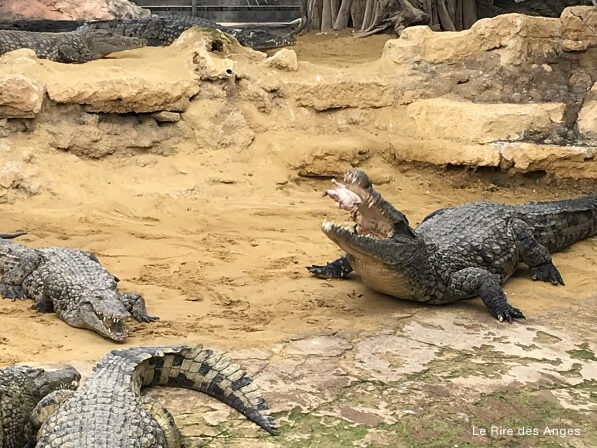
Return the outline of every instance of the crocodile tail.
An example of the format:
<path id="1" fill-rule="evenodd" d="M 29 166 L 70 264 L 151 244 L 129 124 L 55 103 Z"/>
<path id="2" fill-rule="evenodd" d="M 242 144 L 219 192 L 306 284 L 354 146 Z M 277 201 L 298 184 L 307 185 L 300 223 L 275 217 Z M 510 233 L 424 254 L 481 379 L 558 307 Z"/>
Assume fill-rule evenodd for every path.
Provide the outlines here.
<path id="1" fill-rule="evenodd" d="M 176 347 L 143 347 L 119 350 L 112 352 L 113 354 L 129 352 L 129 355 L 137 356 L 133 374 L 134 380 L 140 387 L 155 385 L 172 386 L 196 390 L 207 394 L 232 407 L 271 434 L 275 435 L 277 431 L 277 425 L 272 416 L 259 388 L 241 367 L 226 357 L 216 354 L 200 345 L 193 347 L 182 346 Z"/>
<path id="2" fill-rule="evenodd" d="M 545 202 L 536 202 L 517 206 L 517 210 L 523 214 L 525 218 L 534 228 L 536 239 L 551 252 L 560 250 L 578 241 L 597 234 L 597 195 L 575 199 Z"/>
<path id="3" fill-rule="evenodd" d="M 10 233 L 0 234 L 0 239 L 13 239 L 26 234 L 26 232 L 22 231 L 15 231 L 17 232 Z"/>

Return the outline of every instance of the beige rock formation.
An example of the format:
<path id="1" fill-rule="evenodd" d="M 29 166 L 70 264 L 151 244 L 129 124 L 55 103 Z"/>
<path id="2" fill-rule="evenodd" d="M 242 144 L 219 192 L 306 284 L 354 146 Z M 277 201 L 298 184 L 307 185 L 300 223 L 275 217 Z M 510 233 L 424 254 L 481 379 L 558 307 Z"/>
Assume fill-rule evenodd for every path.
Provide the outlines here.
<path id="1" fill-rule="evenodd" d="M 0 12 L 4 15 L 10 14 L 30 18 L 61 20 L 82 19 L 100 19 L 123 18 L 141 17 L 150 15 L 150 11 L 142 8 L 127 0 L 88 0 L 84 1 L 72 0 L 5 0 L 0 3 Z"/>
<path id="2" fill-rule="evenodd" d="M 241 151 L 265 146 L 278 155 L 281 163 L 303 176 L 331 175 L 339 166 L 358 165 L 371 159 L 406 160 L 443 165 L 494 166 L 523 171 L 542 170 L 568 177 L 596 177 L 597 113 L 595 89 L 586 94 L 593 81 L 597 55 L 591 29 L 596 18 L 591 8 L 568 8 L 559 20 L 510 14 L 478 22 L 470 31 L 435 33 L 424 27 L 407 28 L 401 38 L 387 41 L 381 59 L 347 69 L 297 60 L 294 50 L 280 50 L 273 57 L 241 47 L 235 40 L 219 32 L 189 30 L 169 47 L 149 47 L 113 54 L 108 58 L 77 65 L 38 60 L 28 49 L 9 53 L 0 57 L 0 100 L 0 134 L 31 133 L 41 136 L 49 146 L 92 158 L 137 152 L 170 153 L 186 140 L 198 151 L 226 148 Z"/>
<path id="3" fill-rule="evenodd" d="M 298 70 L 298 61 L 296 53 L 293 50 L 284 48 L 278 51 L 264 61 L 264 65 L 267 67 L 270 67 L 282 70 L 293 71 Z"/>
<path id="4" fill-rule="evenodd" d="M 579 113 L 577 122 L 578 130 L 582 137 L 593 144 L 597 144 L 597 82 L 596 82 L 589 93 L 586 97 L 582 108 Z"/>
<path id="5" fill-rule="evenodd" d="M 246 118 L 238 109 L 224 101 L 218 100 L 201 100 L 193 102 L 186 112 L 183 115 L 184 121 L 190 125 L 194 132 L 196 140 L 201 147 L 213 149 L 224 148 L 230 147 L 240 149 L 245 149 L 250 146 L 255 137 L 255 134 L 248 124 Z"/>
<path id="6" fill-rule="evenodd" d="M 567 8 L 563 11 L 560 20 L 560 28 L 563 40 L 563 48 L 567 51 L 581 51 L 597 45 L 597 7 L 580 7 Z"/>
<path id="7" fill-rule="evenodd" d="M 0 75 L 0 117 L 5 118 L 11 117 L 32 118 L 41 110 L 45 92 L 44 86 L 33 80 L 22 75 L 14 74 Z"/>
<path id="8" fill-rule="evenodd" d="M 201 80 L 208 81 L 227 79 L 233 75 L 234 60 L 210 52 L 212 36 L 191 28 L 179 38 L 186 44 L 174 46 L 181 51 L 172 51 L 167 47 L 146 47 L 135 52 L 129 51 L 114 53 L 111 57 L 119 58 L 117 63 L 112 59 L 102 59 L 83 64 L 62 64 L 44 60 L 38 60 L 30 50 L 20 50 L 8 53 L 0 58 L 0 76 L 15 76 L 19 73 L 27 73 L 30 84 L 39 86 L 42 95 L 45 89 L 51 101 L 61 104 L 79 104 L 89 106 L 92 110 L 110 113 L 143 113 L 165 111 L 182 111 L 186 109 L 191 98 L 199 93 Z M 30 116 L 40 111 L 38 106 L 27 106 L 30 102 L 23 95 L 22 108 L 29 108 L 16 116 Z M 134 55 L 140 53 L 155 60 L 150 66 L 140 66 Z M 9 107 L 18 91 L 7 97 L 0 92 L 0 107 Z"/>
<path id="9" fill-rule="evenodd" d="M 581 51 L 597 44 L 597 10 L 592 7 L 575 7 L 565 9 L 561 18 L 548 18 L 515 14 L 505 14 L 489 19 L 478 20 L 469 30 L 458 32 L 434 32 L 427 26 L 410 27 L 404 30 L 399 39 L 389 40 L 386 44 L 382 57 L 399 64 L 412 63 L 424 61 L 436 64 L 459 61 L 477 56 L 482 53 L 494 50 L 500 55 L 502 64 L 519 64 L 565 51 Z"/>
<path id="10" fill-rule="evenodd" d="M 421 139 L 440 137 L 447 140 L 476 143 L 488 143 L 501 140 L 514 141 L 522 140 L 527 133 L 547 132 L 555 124 L 562 123 L 565 105 L 560 103 L 528 104 L 484 104 L 441 98 L 435 98 L 415 102 L 406 107 L 406 113 L 412 121 L 412 128 L 411 135 L 417 136 Z"/>
<path id="11" fill-rule="evenodd" d="M 494 144 L 495 148 L 499 151 L 503 162 L 510 164 L 517 170 L 522 172 L 541 171 L 553 173 L 557 176 L 562 177 L 597 179 L 597 164 L 595 160 L 597 156 L 597 146 L 568 146 L 546 145 L 527 143 L 508 143 Z"/>

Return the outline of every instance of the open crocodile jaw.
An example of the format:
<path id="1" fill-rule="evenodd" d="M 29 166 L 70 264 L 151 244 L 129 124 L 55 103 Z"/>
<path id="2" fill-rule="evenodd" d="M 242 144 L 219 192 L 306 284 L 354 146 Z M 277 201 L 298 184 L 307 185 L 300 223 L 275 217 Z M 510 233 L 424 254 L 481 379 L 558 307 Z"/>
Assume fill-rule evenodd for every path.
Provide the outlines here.
<path id="1" fill-rule="evenodd" d="M 80 318 L 82 321 L 84 327 L 92 330 L 116 342 L 124 342 L 127 338 L 127 334 L 124 316 L 109 316 L 97 311 L 91 306 L 87 305 L 83 305 L 80 314 Z"/>
<path id="2" fill-rule="evenodd" d="M 101 330 L 96 327 L 96 331 L 98 331 L 103 335 L 117 342 L 124 342 L 127 338 L 127 333 L 124 319 L 119 317 L 101 316 L 101 320 L 98 315 L 98 321 L 101 322 Z"/>
<path id="3" fill-rule="evenodd" d="M 373 189 L 365 173 L 351 169 L 344 175 L 344 185 L 333 181 L 335 188 L 325 191 L 323 196 L 329 196 L 336 201 L 339 207 L 350 212 L 354 225 L 350 226 L 340 225 L 327 221 L 322 222 L 322 231 L 348 254 L 350 264 L 366 286 L 372 289 L 398 298 L 411 299 L 416 296 L 407 277 L 395 267 L 395 260 L 400 257 L 403 248 L 400 241 L 395 234 L 395 226 L 397 222 L 408 224 L 404 217 L 378 193 Z"/>
<path id="4" fill-rule="evenodd" d="M 352 248 L 363 255 L 375 256 L 375 241 L 387 240 L 392 237 L 394 231 L 393 223 L 384 210 L 388 205 L 382 197 L 370 187 L 370 183 L 365 174 L 351 169 L 344 176 L 344 185 L 332 180 L 335 188 L 327 190 L 322 195 L 331 197 L 337 204 L 341 208 L 350 212 L 352 220 L 356 223 L 352 226 L 345 226 L 326 221 L 322 225 L 322 230 L 327 236 L 338 244 L 345 250 L 350 253 Z"/>

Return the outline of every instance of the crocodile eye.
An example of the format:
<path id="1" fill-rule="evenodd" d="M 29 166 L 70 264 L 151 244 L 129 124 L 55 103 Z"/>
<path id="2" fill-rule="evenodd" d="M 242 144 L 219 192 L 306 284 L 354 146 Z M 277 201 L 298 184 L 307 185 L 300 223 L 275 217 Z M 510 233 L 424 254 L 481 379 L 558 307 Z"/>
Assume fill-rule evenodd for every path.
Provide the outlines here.
<path id="1" fill-rule="evenodd" d="M 232 69 L 228 68 L 229 69 L 225 69 L 227 70 L 225 71 L 227 75 L 232 75 L 233 73 Z"/>

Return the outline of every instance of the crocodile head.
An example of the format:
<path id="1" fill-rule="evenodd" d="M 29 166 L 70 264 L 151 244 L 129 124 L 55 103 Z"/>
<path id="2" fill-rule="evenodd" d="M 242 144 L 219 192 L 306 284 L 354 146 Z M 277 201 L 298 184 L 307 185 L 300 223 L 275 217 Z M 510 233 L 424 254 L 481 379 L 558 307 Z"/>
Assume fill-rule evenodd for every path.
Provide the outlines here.
<path id="1" fill-rule="evenodd" d="M 121 301 L 116 297 L 116 293 L 109 292 L 102 296 L 86 296 L 79 302 L 77 310 L 77 315 L 69 320 L 65 319 L 70 325 L 81 328 L 87 328 L 93 330 L 106 337 L 117 342 L 122 342 L 126 340 L 127 334 L 125 323 L 126 318 L 130 317 L 130 313 L 125 308 Z"/>
<path id="2" fill-rule="evenodd" d="M 90 52 L 89 59 L 99 59 L 111 53 L 121 51 L 142 47 L 146 45 L 147 43 L 145 39 L 137 37 L 129 37 L 117 34 L 115 34 L 105 30 L 95 30 L 91 31 L 86 31 L 83 33 L 88 51 Z"/>
<path id="3" fill-rule="evenodd" d="M 79 372 L 74 368 L 69 366 L 58 370 L 48 371 L 41 369 L 36 369 L 32 371 L 34 390 L 41 396 L 45 396 L 57 390 L 65 389 L 74 390 L 78 386 L 81 376 Z"/>
<path id="4" fill-rule="evenodd" d="M 352 169 L 346 172 L 342 184 L 334 182 L 335 188 L 324 191 L 324 196 L 329 196 L 336 201 L 339 207 L 350 212 L 354 224 L 350 226 L 340 225 L 325 220 L 322 224 L 322 231 L 345 251 L 355 272 L 361 276 L 362 281 L 373 289 L 398 297 L 410 298 L 413 293 L 407 278 L 402 275 L 405 266 L 412 265 L 414 259 L 422 254 L 423 242 L 409 225 L 407 218 L 374 190 L 368 176 L 362 171 Z"/>

